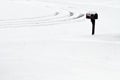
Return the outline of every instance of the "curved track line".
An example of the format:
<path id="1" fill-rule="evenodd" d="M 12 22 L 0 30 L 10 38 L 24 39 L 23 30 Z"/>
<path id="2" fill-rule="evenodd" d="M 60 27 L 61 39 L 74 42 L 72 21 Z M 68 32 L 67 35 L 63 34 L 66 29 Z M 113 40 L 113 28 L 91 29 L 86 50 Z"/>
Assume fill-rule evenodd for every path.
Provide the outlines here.
<path id="1" fill-rule="evenodd" d="M 36 19 L 40 20 L 39 19 L 47 18 L 59 15 L 59 12 L 55 12 L 54 14 L 47 15 L 38 17 L 26 18 L 14 19 L 1 20 L 0 21 L 1 22 L 12 22 L 19 21 L 23 21 L 28 20 L 26 21 L 33 20 L 38 20 Z"/>
<path id="2" fill-rule="evenodd" d="M 70 21 L 74 21 L 80 19 L 82 19 L 80 18 L 84 16 L 84 14 L 81 14 L 77 12 L 73 11 L 69 11 L 64 9 L 61 9 L 57 12 L 54 13 L 56 14 L 44 16 L 38 17 L 28 18 L 16 19 L 6 20 L 0 21 L 0 26 L 2 27 L 6 27 L 17 26 L 15 27 L 20 26 L 42 26 L 54 24 L 64 23 Z"/>
<path id="3" fill-rule="evenodd" d="M 13 23 L 20 22 L 18 23 L 23 22 L 29 22 L 42 21 L 46 21 L 50 20 L 63 18 L 68 17 L 69 17 L 69 13 L 66 11 L 67 12 L 63 11 L 65 12 L 60 11 L 62 12 L 56 12 L 56 15 L 52 15 L 47 17 L 39 18 L 34 19 L 36 18 L 33 19 L 30 19 L 26 20 L 28 19 L 22 20 L 18 20 L 20 19 L 8 21 L 2 21 L 2 23 Z"/>
<path id="4" fill-rule="evenodd" d="M 3 23 L 3 20 L 1 24 L 4 25 L 16 24 L 21 23 L 19 24 L 23 24 L 27 22 L 29 22 L 27 24 L 31 23 L 32 24 L 34 22 L 47 22 L 53 20 L 61 19 L 62 18 L 66 18 L 72 15 L 69 15 L 69 13 L 67 11 L 65 15 L 65 12 L 66 11 L 62 12 L 60 15 L 60 12 L 55 12 L 58 13 L 57 15 L 44 18 L 40 18 L 34 21 L 35 20 L 32 19 L 19 21 L 14 20 L 12 21 L 4 21 Z M 33 21 L 29 21 L 29 20 L 33 20 Z M 63 13 L 64 13 L 64 14 L 63 15 Z"/>

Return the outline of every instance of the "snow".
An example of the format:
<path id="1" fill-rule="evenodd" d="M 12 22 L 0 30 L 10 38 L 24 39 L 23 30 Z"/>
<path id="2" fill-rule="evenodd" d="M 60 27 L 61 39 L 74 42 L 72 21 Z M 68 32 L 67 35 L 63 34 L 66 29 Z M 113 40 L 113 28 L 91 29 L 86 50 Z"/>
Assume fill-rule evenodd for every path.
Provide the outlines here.
<path id="1" fill-rule="evenodd" d="M 19 1 L 11 0 L 9 1 L 0 1 L 1 18 L 0 21 L 0 80 L 115 80 L 120 80 L 119 73 L 120 75 L 120 36 L 119 25 L 120 27 L 119 18 L 120 10 L 119 6 L 110 5 L 112 1 L 105 1 L 104 4 L 110 4 L 106 5 L 101 4 L 101 5 L 88 4 L 77 3 L 77 1 L 72 2 L 72 0 L 67 2 L 63 4 L 56 1 L 50 1 L 52 2 L 46 0 L 41 2 L 42 1 Z M 99 13 L 99 18 L 96 22 L 96 33 L 93 37 L 91 34 L 91 25 L 90 20 L 85 19 L 85 15 L 78 18 L 77 17 L 84 14 L 90 11 L 95 11 Z"/>

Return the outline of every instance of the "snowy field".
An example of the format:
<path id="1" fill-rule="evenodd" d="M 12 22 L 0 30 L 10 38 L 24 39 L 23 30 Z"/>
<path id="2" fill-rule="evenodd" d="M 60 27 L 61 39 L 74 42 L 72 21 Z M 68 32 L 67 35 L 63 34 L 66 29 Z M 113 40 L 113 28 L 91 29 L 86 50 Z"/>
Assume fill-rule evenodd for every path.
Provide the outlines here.
<path id="1" fill-rule="evenodd" d="M 120 80 L 120 21 L 120 8 L 118 0 L 102 0 L 96 1 L 92 0 L 90 1 L 86 0 L 82 1 L 76 0 L 65 0 L 64 2 L 59 0 L 33 0 L 35 1 L 27 0 L 20 0 L 22 1 L 16 0 L 9 0 L 1 1 L 0 2 L 0 59 L 0 80 Z M 90 11 L 95 11 L 99 14 L 99 18 L 96 22 L 96 33 L 93 37 L 91 34 L 91 22 L 85 18 L 85 14 Z"/>

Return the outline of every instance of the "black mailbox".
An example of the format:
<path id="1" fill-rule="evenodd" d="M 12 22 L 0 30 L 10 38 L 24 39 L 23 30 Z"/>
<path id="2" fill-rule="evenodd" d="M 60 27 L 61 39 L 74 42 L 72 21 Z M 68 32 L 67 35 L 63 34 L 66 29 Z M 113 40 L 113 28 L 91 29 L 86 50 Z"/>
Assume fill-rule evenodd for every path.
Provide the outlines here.
<path id="1" fill-rule="evenodd" d="M 86 16 L 87 19 L 98 19 L 98 14 L 96 13 L 87 13 Z"/>

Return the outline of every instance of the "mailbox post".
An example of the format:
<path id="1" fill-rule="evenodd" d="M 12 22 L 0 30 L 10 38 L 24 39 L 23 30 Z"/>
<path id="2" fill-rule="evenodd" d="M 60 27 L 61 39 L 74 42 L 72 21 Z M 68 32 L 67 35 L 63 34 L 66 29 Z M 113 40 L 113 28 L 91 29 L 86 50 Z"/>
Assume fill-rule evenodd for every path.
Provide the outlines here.
<path id="1" fill-rule="evenodd" d="M 94 12 L 92 13 L 86 13 L 86 18 L 91 20 L 92 26 L 92 35 L 96 34 L 95 33 L 95 20 L 98 19 L 98 14 Z"/>

